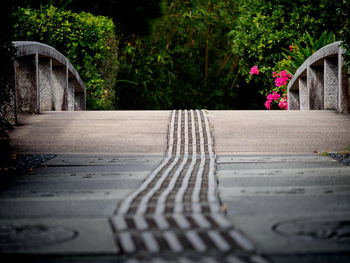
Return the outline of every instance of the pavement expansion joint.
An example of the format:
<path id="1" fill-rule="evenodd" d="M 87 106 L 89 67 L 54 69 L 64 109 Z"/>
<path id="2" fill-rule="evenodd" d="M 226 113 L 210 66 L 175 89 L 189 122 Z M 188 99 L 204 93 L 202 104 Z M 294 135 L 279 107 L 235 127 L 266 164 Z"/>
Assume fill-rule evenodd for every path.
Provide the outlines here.
<path id="1" fill-rule="evenodd" d="M 183 253 L 199 253 L 207 255 L 203 262 L 212 257 L 216 260 L 212 262 L 267 262 L 262 256 L 257 253 L 254 246 L 242 233 L 235 229 L 222 210 L 217 188 L 216 167 L 216 159 L 210 125 L 205 111 L 193 110 L 173 110 L 169 127 L 167 154 L 160 164 L 146 179 L 141 186 L 132 193 L 119 204 L 114 215 L 111 219 L 111 223 L 115 232 L 116 242 L 122 257 L 130 258 L 139 255 L 153 254 L 153 259 L 159 254 L 159 259 L 163 260 L 165 255 L 174 254 L 177 258 L 182 257 Z M 189 257 L 185 256 L 182 262 L 195 262 Z"/>

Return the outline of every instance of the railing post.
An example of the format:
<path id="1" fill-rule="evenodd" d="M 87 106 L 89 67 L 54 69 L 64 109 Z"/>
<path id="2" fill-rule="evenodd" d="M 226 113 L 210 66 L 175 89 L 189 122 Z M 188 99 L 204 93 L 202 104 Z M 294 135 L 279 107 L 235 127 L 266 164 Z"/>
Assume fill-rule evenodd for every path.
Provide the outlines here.
<path id="1" fill-rule="evenodd" d="M 68 109 L 69 107 L 69 72 L 68 65 L 68 61 L 66 58 L 65 68 L 66 72 L 65 77 L 65 93 L 64 91 L 65 98 L 65 103 L 64 110 L 70 110 Z"/>
<path id="2" fill-rule="evenodd" d="M 18 58 L 14 61 L 15 75 L 16 76 L 15 81 L 16 110 L 20 113 L 29 113 L 31 114 L 37 112 L 37 106 L 38 96 L 36 67 L 36 63 L 35 54 L 34 55 L 23 57 Z"/>
<path id="3" fill-rule="evenodd" d="M 306 77 L 300 77 L 298 81 L 299 83 L 299 90 L 300 106 L 300 110 L 308 110 L 310 109 L 309 98 L 309 91 L 307 87 L 307 81 Z"/>
<path id="4" fill-rule="evenodd" d="M 39 59 L 39 77 L 40 105 L 40 110 L 43 111 L 49 111 L 53 109 L 53 102 L 52 81 L 52 58 L 42 57 L 40 58 Z"/>
<path id="5" fill-rule="evenodd" d="M 337 93 L 338 85 L 338 63 L 337 59 L 334 59 L 328 58 L 324 60 L 324 109 L 327 110 L 335 110 L 337 109 L 338 101 L 338 91 Z"/>
<path id="6" fill-rule="evenodd" d="M 67 100 L 68 98 L 67 105 L 67 110 L 70 111 L 74 111 L 75 109 L 75 105 L 74 107 L 75 101 L 75 82 L 73 78 L 69 78 L 68 83 L 68 93 Z"/>
<path id="7" fill-rule="evenodd" d="M 36 94 L 36 113 L 39 114 L 40 112 L 40 91 L 39 68 L 39 57 L 38 46 L 36 46 L 35 51 L 35 76 Z"/>
<path id="8" fill-rule="evenodd" d="M 53 80 L 52 84 L 54 97 L 54 110 L 65 110 L 66 106 L 66 99 L 67 101 L 66 95 L 67 97 L 66 90 L 66 66 L 64 65 L 53 65 Z"/>
<path id="9" fill-rule="evenodd" d="M 288 96 L 289 104 L 289 110 L 300 110 L 300 105 L 299 100 L 300 102 L 299 90 L 289 90 Z"/>
<path id="10" fill-rule="evenodd" d="M 309 109 L 312 110 L 322 110 L 324 107 L 324 75 L 323 68 L 320 66 L 308 66 L 307 69 L 307 84 L 309 103 Z"/>

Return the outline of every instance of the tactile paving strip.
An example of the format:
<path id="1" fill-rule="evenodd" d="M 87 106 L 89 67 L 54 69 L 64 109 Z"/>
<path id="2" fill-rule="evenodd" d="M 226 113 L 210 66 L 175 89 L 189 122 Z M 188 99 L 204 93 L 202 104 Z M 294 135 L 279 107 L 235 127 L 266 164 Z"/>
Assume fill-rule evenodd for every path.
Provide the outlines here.
<path id="1" fill-rule="evenodd" d="M 142 254 L 146 255 L 153 254 L 156 258 L 156 254 L 188 253 L 215 254 L 226 255 L 225 260 L 231 262 L 266 262 L 264 258 L 257 255 L 253 245 L 242 233 L 235 229 L 222 211 L 217 188 L 217 179 L 215 173 L 216 158 L 213 148 L 213 141 L 207 116 L 203 110 L 180 110 L 172 112 L 168 137 L 168 150 L 166 156 L 159 166 L 151 173 L 141 186 L 126 198 L 118 207 L 112 221 L 116 234 L 117 243 L 120 248 L 121 253 L 128 255 Z"/>

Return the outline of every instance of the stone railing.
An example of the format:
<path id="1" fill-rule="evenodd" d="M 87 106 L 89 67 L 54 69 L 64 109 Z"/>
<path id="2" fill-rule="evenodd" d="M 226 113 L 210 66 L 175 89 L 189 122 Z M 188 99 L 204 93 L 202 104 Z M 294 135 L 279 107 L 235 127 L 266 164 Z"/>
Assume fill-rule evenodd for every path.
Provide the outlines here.
<path id="1" fill-rule="evenodd" d="M 322 48 L 309 57 L 298 69 L 295 73 L 288 86 L 288 110 L 336 110 L 341 113 L 350 113 L 350 94 L 348 78 L 344 72 L 342 72 L 343 62 L 343 55 L 344 51 L 341 47 L 341 42 L 335 42 Z"/>
<path id="2" fill-rule="evenodd" d="M 17 50 L 17 56 L 14 62 L 15 76 L 15 89 L 16 111 L 19 113 L 40 113 L 40 111 L 63 110 L 86 110 L 86 88 L 78 73 L 65 56 L 52 47 L 38 42 L 17 41 L 13 43 Z"/>

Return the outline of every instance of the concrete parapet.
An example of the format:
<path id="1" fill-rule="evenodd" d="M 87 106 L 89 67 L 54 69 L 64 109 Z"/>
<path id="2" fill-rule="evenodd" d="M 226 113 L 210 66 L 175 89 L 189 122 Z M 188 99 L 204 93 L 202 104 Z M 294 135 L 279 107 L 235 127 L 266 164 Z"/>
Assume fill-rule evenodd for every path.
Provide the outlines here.
<path id="1" fill-rule="evenodd" d="M 309 91 L 307 88 L 307 84 L 306 77 L 300 77 L 298 81 L 299 88 L 299 92 L 298 96 L 300 100 L 300 110 L 308 110 L 310 109 L 309 96 Z M 295 90 L 295 93 L 297 93 L 297 90 Z"/>
<path id="2" fill-rule="evenodd" d="M 16 103 L 16 109 L 18 113 L 33 113 L 37 112 L 38 108 L 37 91 L 37 79 L 36 70 L 35 55 L 29 55 L 31 56 L 21 57 L 17 58 L 14 63 L 15 67 L 15 71 Z"/>
<path id="3" fill-rule="evenodd" d="M 53 99 L 52 78 L 52 60 L 49 58 L 42 58 L 40 59 L 39 68 L 39 83 L 42 85 L 39 85 L 40 97 L 40 110 L 44 111 L 48 111 L 53 110 Z"/>
<path id="4" fill-rule="evenodd" d="M 349 81 L 347 75 L 342 71 L 343 61 L 343 55 L 344 51 L 341 47 L 341 42 L 335 42 L 320 49 L 307 59 L 296 71 L 288 86 L 288 110 L 336 110 L 341 113 L 350 113 L 350 104 Z"/>
<path id="5" fill-rule="evenodd" d="M 337 59 L 331 58 L 324 60 L 324 109 L 329 110 L 336 110 L 337 108 L 337 99 L 338 97 L 337 92 L 339 83 L 338 78 L 338 68 Z"/>
<path id="6" fill-rule="evenodd" d="M 323 68 L 319 66 L 314 67 L 310 66 L 307 69 L 307 88 L 309 92 L 309 99 L 310 109 L 315 110 L 322 110 L 324 106 L 323 100 L 324 96 L 324 87 L 323 83 L 324 81 L 324 77 Z"/>
<path id="7" fill-rule="evenodd" d="M 52 47 L 38 42 L 20 41 L 12 42 L 17 49 L 17 57 L 14 62 L 15 73 L 16 107 L 16 112 L 27 113 L 39 113 L 40 111 L 61 110 L 86 110 L 86 88 L 78 73 L 65 56 Z"/>

